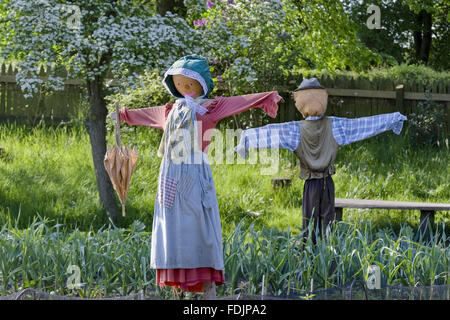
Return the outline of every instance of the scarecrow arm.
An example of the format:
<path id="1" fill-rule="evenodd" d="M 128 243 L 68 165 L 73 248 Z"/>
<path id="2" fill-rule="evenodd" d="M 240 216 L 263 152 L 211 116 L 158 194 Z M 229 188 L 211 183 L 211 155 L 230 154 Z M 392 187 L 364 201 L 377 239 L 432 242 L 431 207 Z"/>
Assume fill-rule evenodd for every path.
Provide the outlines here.
<path id="1" fill-rule="evenodd" d="M 300 131 L 299 124 L 297 121 L 285 122 L 287 123 L 270 124 L 262 127 L 249 129 L 243 131 L 238 146 L 234 149 L 244 160 L 247 156 L 247 150 L 250 148 L 257 148 L 276 149 L 283 148 L 292 151 L 296 150 L 300 141 Z"/>
<path id="2" fill-rule="evenodd" d="M 394 113 L 391 113 L 353 119 L 333 117 L 329 117 L 332 119 L 332 125 L 333 135 L 339 145 L 345 145 L 372 137 L 386 131 L 391 130 L 398 135 L 402 131 L 403 123 L 407 118 L 398 112 Z"/>
<path id="3" fill-rule="evenodd" d="M 217 122 L 225 118 L 245 111 L 251 108 L 258 107 L 264 110 L 270 117 L 275 118 L 278 110 L 278 102 L 283 100 L 275 90 L 271 92 L 258 93 L 229 97 L 219 97 L 217 104 L 211 112 L 211 116 L 213 121 Z"/>
<path id="4" fill-rule="evenodd" d="M 166 105 L 154 107 L 145 108 L 129 110 L 129 109 L 125 107 L 120 110 L 120 120 L 126 122 L 131 125 L 140 125 L 147 126 L 159 129 L 163 131 L 165 127 L 166 113 L 166 109 L 170 106 L 167 103 Z"/>

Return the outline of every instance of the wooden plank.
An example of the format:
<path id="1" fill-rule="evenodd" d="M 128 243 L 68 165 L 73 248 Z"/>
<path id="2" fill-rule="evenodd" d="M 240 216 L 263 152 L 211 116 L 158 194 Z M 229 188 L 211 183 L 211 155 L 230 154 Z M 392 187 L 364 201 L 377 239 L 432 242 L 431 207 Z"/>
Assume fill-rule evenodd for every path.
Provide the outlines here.
<path id="1" fill-rule="evenodd" d="M 0 83 L 1 88 L 0 95 L 0 116 L 6 114 L 6 83 Z"/>
<path id="2" fill-rule="evenodd" d="M 13 92 L 15 85 L 16 84 L 8 83 L 6 85 L 6 98 L 5 111 L 5 115 L 10 115 L 14 113 L 13 104 Z"/>
<path id="3" fill-rule="evenodd" d="M 15 115 L 24 116 L 29 116 L 28 111 L 29 113 L 29 108 L 26 107 L 26 102 L 24 97 L 24 93 L 22 91 L 20 87 L 17 87 L 15 91 L 15 97 L 14 106 L 16 109 Z"/>
<path id="4" fill-rule="evenodd" d="M 291 179 L 289 178 L 274 178 L 271 180 L 272 186 L 275 190 L 276 189 L 280 187 L 286 187 L 291 185 Z"/>
<path id="5" fill-rule="evenodd" d="M 444 81 L 440 81 L 438 84 L 438 89 L 436 93 L 445 94 L 446 92 L 445 84 Z"/>
<path id="6" fill-rule="evenodd" d="M 326 90 L 330 96 L 355 97 L 369 98 L 373 98 L 396 99 L 396 91 L 374 90 L 351 89 L 335 88 L 327 88 Z M 405 92 L 404 99 L 409 100 L 425 100 L 425 96 L 423 92 Z M 431 98 L 436 101 L 450 101 L 450 94 L 440 93 L 432 93 Z M 0 75 L 0 82 L 12 83 L 16 83 L 15 75 Z M 79 79 L 69 79 L 64 81 L 65 84 L 72 85 L 82 85 L 85 83 Z M 277 87 L 276 89 L 281 92 L 288 90 L 284 87 Z M 45 81 L 48 77 L 38 77 Z M 110 81 L 113 79 L 107 79 L 104 81 Z"/>
<path id="7" fill-rule="evenodd" d="M 404 85 L 402 84 L 400 84 L 396 86 L 396 109 L 403 114 L 404 114 Z"/>
<path id="8" fill-rule="evenodd" d="M 325 88 L 330 87 L 334 84 L 334 80 L 327 74 L 323 74 L 319 81 Z"/>
<path id="9" fill-rule="evenodd" d="M 357 99 L 364 107 L 364 111 L 363 115 L 366 116 L 377 114 L 378 114 L 378 110 L 377 106 L 372 102 L 374 102 L 372 98 L 362 97 Z M 355 83 L 359 86 L 355 88 L 357 89 L 368 90 L 372 90 L 373 85 L 371 81 L 365 78 L 359 78 L 357 82 Z"/>
<path id="10" fill-rule="evenodd" d="M 332 96 L 355 97 L 376 98 L 380 98 L 395 99 L 396 95 L 395 91 L 388 91 L 370 90 L 352 89 L 330 88 L 325 89 L 327 90 L 328 94 Z"/>
<path id="11" fill-rule="evenodd" d="M 0 81 L 1 90 L 0 93 L 0 116 L 2 115 L 6 115 L 6 90 L 7 86 L 6 83 L 4 83 Z M 2 65 L 0 67 L 0 75 L 6 73 L 6 67 L 4 63 L 2 63 Z"/>
<path id="12" fill-rule="evenodd" d="M 404 98 L 408 100 L 425 100 L 426 98 L 424 93 L 418 92 L 405 92 L 404 94 Z M 435 101 L 450 101 L 450 94 L 432 93 L 431 94 L 431 99 Z"/>
<path id="13" fill-rule="evenodd" d="M 16 83 L 16 80 L 15 75 L 1 75 L 0 78 L 0 82 L 12 83 Z M 72 79 L 70 80 L 65 80 L 64 82 L 65 84 L 76 85 L 83 85 L 84 82 L 82 80 L 76 79 Z M 42 80 L 45 81 L 49 78 L 47 77 L 40 77 L 38 78 Z M 109 80 L 107 79 L 106 79 L 107 81 Z"/>
<path id="14" fill-rule="evenodd" d="M 417 210 L 446 211 L 450 211 L 450 204 L 440 203 L 411 202 L 393 201 L 375 200 L 359 199 L 355 199 L 335 198 L 335 208 L 352 208 L 375 209 L 388 209 L 411 210 Z"/>
<path id="15" fill-rule="evenodd" d="M 447 134 L 450 134 L 450 102 L 446 102 L 446 108 L 445 108 L 447 120 L 447 126 L 446 130 Z"/>
<path id="16" fill-rule="evenodd" d="M 348 89 L 332 88 L 327 88 L 327 91 L 330 96 L 357 97 L 371 98 L 388 99 L 396 99 L 396 91 L 374 90 Z M 426 98 L 424 92 L 404 92 L 404 99 L 409 100 L 425 100 Z M 450 101 L 450 94 L 432 93 L 431 98 L 436 101 Z"/>

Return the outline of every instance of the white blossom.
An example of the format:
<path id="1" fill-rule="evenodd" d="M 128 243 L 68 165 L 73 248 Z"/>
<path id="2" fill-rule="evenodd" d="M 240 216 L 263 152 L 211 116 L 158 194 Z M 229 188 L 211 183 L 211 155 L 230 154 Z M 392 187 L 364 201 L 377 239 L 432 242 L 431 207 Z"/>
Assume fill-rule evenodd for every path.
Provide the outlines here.
<path id="1" fill-rule="evenodd" d="M 62 67 L 70 71 L 69 78 L 93 79 L 97 76 L 109 73 L 123 85 L 130 86 L 139 81 L 136 71 L 157 68 L 166 68 L 179 57 L 179 52 L 184 50 L 201 54 L 201 47 L 195 44 L 201 40 L 200 35 L 187 24 L 184 19 L 170 13 L 163 17 L 158 15 L 150 16 L 138 10 L 131 12 L 129 8 L 133 8 L 133 0 L 123 0 L 114 7 L 107 1 L 96 5 L 95 9 L 87 8 L 84 1 L 75 1 L 70 4 L 80 6 L 81 25 L 78 29 L 68 28 L 64 20 L 71 15 L 70 10 L 62 10 L 58 0 L 12 0 L 5 5 L 9 13 L 7 17 L 10 23 L 5 25 L 7 32 L 12 32 L 13 38 L 7 48 L 0 48 L 0 58 L 7 60 L 18 60 L 19 71 L 16 78 L 23 91 L 29 94 L 36 93 L 42 83 L 37 74 L 37 66 L 44 65 L 51 68 L 45 85 L 55 90 L 63 89 L 64 79 L 57 74 L 56 70 Z M 118 13 L 117 17 L 104 15 L 111 9 Z M 100 63 L 107 54 L 108 63 Z M 86 68 L 87 63 L 90 67 Z"/>

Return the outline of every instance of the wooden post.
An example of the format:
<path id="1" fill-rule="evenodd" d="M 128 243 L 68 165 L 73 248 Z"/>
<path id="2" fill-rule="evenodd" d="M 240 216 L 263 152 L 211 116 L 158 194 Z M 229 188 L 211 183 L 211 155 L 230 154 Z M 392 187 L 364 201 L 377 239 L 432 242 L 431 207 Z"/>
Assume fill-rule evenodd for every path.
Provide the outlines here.
<path id="1" fill-rule="evenodd" d="M 343 208 L 341 207 L 336 207 L 335 210 L 335 220 L 338 221 L 342 221 L 343 212 Z"/>
<path id="2" fill-rule="evenodd" d="M 296 109 L 294 101 L 291 99 L 292 102 L 286 105 L 288 105 L 289 106 L 288 111 L 288 116 L 287 121 L 293 121 L 297 120 L 297 116 L 296 112 L 299 111 Z"/>
<path id="3" fill-rule="evenodd" d="M 291 179 L 289 178 L 274 178 L 271 180 L 273 188 L 276 189 L 279 187 L 281 187 L 290 186 L 291 182 Z"/>
<path id="4" fill-rule="evenodd" d="M 402 84 L 400 84 L 396 86 L 396 109 L 403 114 L 404 112 L 404 85 Z"/>
<path id="5" fill-rule="evenodd" d="M 7 83 L 6 86 L 6 115 L 15 115 L 14 102 L 14 92 L 18 85 L 15 83 Z M 14 72 L 11 63 L 6 70 L 6 75 L 10 76 L 14 75 Z"/>
<path id="6" fill-rule="evenodd" d="M 7 85 L 6 82 L 1 82 L 0 84 L 1 88 L 0 95 L 0 117 L 3 116 L 5 116 L 5 118 L 7 113 L 6 110 L 6 89 Z M 6 75 L 6 67 L 4 63 L 2 63 L 2 65 L 0 67 L 0 75 Z"/>
<path id="7" fill-rule="evenodd" d="M 435 211 L 431 210 L 421 210 L 420 220 L 419 231 L 423 235 L 427 234 L 428 236 L 428 228 L 429 224 L 432 228 L 434 225 Z"/>

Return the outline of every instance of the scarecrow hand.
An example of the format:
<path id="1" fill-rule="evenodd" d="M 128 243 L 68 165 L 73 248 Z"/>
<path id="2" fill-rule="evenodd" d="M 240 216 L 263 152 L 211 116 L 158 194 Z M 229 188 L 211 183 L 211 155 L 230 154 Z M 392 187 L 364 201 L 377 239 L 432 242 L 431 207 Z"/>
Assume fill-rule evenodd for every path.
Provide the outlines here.
<path id="1" fill-rule="evenodd" d="M 110 114 L 110 118 L 113 120 L 116 120 L 117 118 L 117 114 L 118 113 L 114 112 Z"/>

